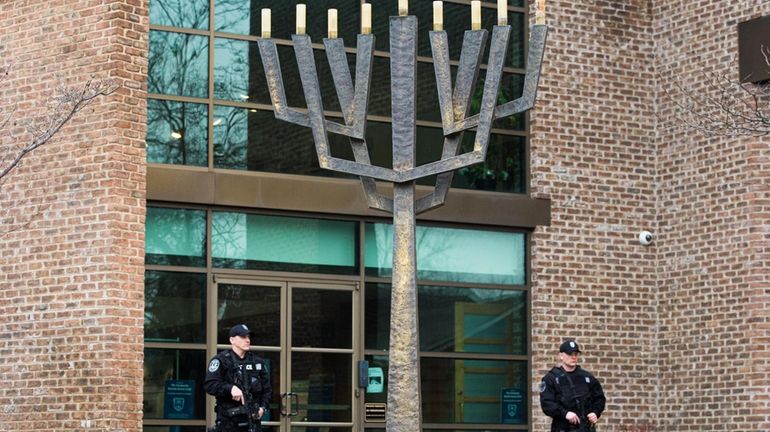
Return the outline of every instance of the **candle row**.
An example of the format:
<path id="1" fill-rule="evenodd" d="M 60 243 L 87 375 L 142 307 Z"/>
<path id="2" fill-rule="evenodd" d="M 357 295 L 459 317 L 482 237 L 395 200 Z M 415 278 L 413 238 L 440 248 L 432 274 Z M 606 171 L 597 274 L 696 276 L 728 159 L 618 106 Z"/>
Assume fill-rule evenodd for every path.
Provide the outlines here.
<path id="1" fill-rule="evenodd" d="M 306 34 L 306 4 L 296 4 L 296 34 L 302 35 Z M 372 14 L 372 4 L 364 3 L 362 7 L 361 34 L 370 34 L 372 30 L 371 18 Z M 433 1 L 433 27 L 435 31 L 443 31 L 443 1 Z M 481 1 L 473 0 L 471 4 L 471 30 L 481 30 Z M 261 10 L 262 38 L 271 38 L 271 10 L 266 8 Z M 337 9 L 328 9 L 328 38 L 338 38 L 337 26 L 338 22 Z M 497 0 L 497 19 L 498 25 L 508 25 L 507 10 L 507 0 Z M 545 24 L 545 0 L 537 0 L 536 15 L 536 24 Z M 399 0 L 398 11 L 400 16 L 408 16 L 408 0 Z"/>

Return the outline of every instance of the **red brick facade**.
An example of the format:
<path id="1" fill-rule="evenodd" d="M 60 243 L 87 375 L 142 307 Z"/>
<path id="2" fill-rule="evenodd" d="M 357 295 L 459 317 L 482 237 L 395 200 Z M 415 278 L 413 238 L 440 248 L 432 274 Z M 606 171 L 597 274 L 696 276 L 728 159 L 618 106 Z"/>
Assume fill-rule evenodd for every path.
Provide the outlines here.
<path id="1" fill-rule="evenodd" d="M 703 74 L 714 71 L 736 73 L 736 23 L 770 13 L 770 3 L 759 1 L 725 2 L 698 0 L 653 2 L 646 0 L 572 2 L 552 0 L 547 3 L 550 31 L 538 103 L 532 115 L 531 163 L 533 196 L 552 199 L 552 225 L 537 229 L 532 240 L 532 286 L 533 420 L 536 432 L 548 430 L 537 401 L 537 382 L 556 360 L 556 348 L 563 337 L 576 337 L 585 349 L 583 364 L 603 381 L 610 403 L 601 424 L 601 431 L 770 431 L 770 152 L 768 138 L 710 138 L 679 128 L 672 118 L 676 108 L 664 92 L 677 79 L 693 92 L 709 92 Z M 12 231 L 0 239 L 0 431 L 141 430 L 142 408 L 143 258 L 144 254 L 146 57 L 148 32 L 148 0 L 13 0 L 0 2 L 0 61 L 14 65 L 0 94 L 3 106 L 16 102 L 15 120 L 41 112 L 57 84 L 81 84 L 93 74 L 118 79 L 122 88 L 78 115 L 55 142 L 34 152 L 0 189 L 0 232 Z M 3 148 L 28 136 L 20 124 L 0 139 Z M 635 236 L 645 228 L 658 236 L 651 246 L 641 246 Z"/>
<path id="2" fill-rule="evenodd" d="M 30 141 L 21 120 L 44 112 L 57 85 L 83 85 L 93 73 L 100 78 L 113 77 L 122 87 L 110 97 L 99 99 L 64 128 L 54 142 L 33 152 L 0 190 L 0 248 L 0 431 L 140 430 L 142 414 L 143 274 L 145 194 L 145 96 L 148 13 L 146 0 L 15 0 L 0 2 L 0 62 L 13 65 L 0 95 L 7 114 L 16 105 L 13 123 L 2 133 L 3 152 L 14 143 Z"/>
<path id="3" fill-rule="evenodd" d="M 602 379 L 610 401 L 600 429 L 607 431 L 770 431 L 770 383 L 768 242 L 770 165 L 768 139 L 711 138 L 676 126 L 674 102 L 665 95 L 677 81 L 692 93 L 708 92 L 707 77 L 712 72 L 738 74 L 736 23 L 770 13 L 768 2 L 663 1 L 591 2 L 548 1 L 548 22 L 551 28 L 539 102 L 533 115 L 532 146 L 533 194 L 552 198 L 552 225 L 536 230 L 533 247 L 533 380 L 535 384 L 556 360 L 556 348 L 562 337 L 576 337 L 585 347 L 584 365 Z M 651 246 L 641 246 L 636 239 L 640 230 L 651 230 L 658 237 Z M 538 409 L 536 387 L 533 414 L 544 431 L 547 420 Z"/>

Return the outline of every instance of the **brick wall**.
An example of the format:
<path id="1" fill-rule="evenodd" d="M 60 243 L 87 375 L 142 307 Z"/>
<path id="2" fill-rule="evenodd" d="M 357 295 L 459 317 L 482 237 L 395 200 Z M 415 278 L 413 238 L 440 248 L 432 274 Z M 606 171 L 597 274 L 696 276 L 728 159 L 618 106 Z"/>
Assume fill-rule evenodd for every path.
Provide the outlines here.
<path id="1" fill-rule="evenodd" d="M 770 139 L 709 137 L 680 128 L 672 121 L 677 107 L 661 92 L 677 81 L 689 93 L 719 96 L 709 84 L 714 73 L 737 77 L 737 23 L 770 13 L 770 3 L 757 1 L 713 2 L 701 0 L 656 2 L 654 10 L 655 20 L 661 24 L 656 34 L 657 67 L 660 78 L 656 91 L 662 120 L 659 124 L 656 153 L 658 157 L 658 227 L 661 241 L 655 246 L 660 262 L 658 288 L 660 320 L 660 430 L 743 431 L 770 431 L 769 360 L 770 311 L 768 235 L 770 224 Z"/>
<path id="2" fill-rule="evenodd" d="M 632 1 L 548 2 L 548 22 L 551 26 L 538 103 L 532 117 L 532 194 L 552 198 L 552 225 L 537 229 L 533 237 L 533 383 L 557 362 L 556 348 L 563 337 L 574 337 L 586 347 L 582 363 L 602 380 L 610 401 L 600 429 L 605 431 L 769 430 L 768 305 L 768 185 L 770 176 L 767 139 L 708 138 L 675 125 L 673 101 L 664 96 L 676 78 L 693 92 L 706 92 L 703 75 L 715 71 L 737 73 L 735 25 L 742 20 L 770 13 L 770 3 L 756 1 L 720 2 L 704 1 Z M 540 412 L 535 384 L 532 414 L 538 431 L 547 430 L 548 419 Z M 656 243 L 644 248 L 635 239 L 642 228 L 657 233 Z"/>
<path id="3" fill-rule="evenodd" d="M 557 363 L 558 344 L 566 337 L 576 338 L 585 352 L 581 363 L 602 381 L 609 396 L 608 410 L 601 423 L 604 432 L 655 420 L 656 382 L 656 256 L 654 247 L 642 247 L 636 239 L 639 230 L 657 231 L 655 204 L 655 147 L 654 102 L 650 89 L 654 78 L 651 15 L 645 2 L 584 2 L 548 1 L 547 18 L 550 30 L 538 102 L 532 117 L 532 194 L 552 198 L 552 225 L 537 229 L 533 238 L 533 290 L 532 294 L 533 362 L 533 416 L 537 430 L 548 430 L 549 419 L 540 411 L 537 386 L 542 376 Z"/>
<path id="4" fill-rule="evenodd" d="M 58 85 L 82 85 L 91 75 L 115 78 L 122 87 L 109 97 L 101 99 L 79 114 L 59 135 L 56 141 L 33 152 L 0 189 L 0 233 L 0 297 L 0 431 L 108 431 L 141 430 L 145 160 L 145 86 L 148 13 L 146 0 L 14 0 L 0 2 L 0 62 L 13 65 L 8 79 L 0 91 L 3 109 L 17 109 L 0 142 L 4 154 L 12 144 L 30 140 L 21 120 L 42 113 Z"/>

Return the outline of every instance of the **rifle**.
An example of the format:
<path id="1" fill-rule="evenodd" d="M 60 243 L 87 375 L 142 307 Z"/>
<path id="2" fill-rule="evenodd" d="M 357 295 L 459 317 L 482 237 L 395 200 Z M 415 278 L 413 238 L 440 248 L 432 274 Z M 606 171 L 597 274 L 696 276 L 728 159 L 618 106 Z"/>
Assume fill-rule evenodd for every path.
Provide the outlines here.
<path id="1" fill-rule="evenodd" d="M 253 401 L 250 389 L 250 383 L 247 383 L 244 375 L 241 370 L 236 370 L 236 384 L 243 392 L 245 404 L 241 406 L 227 410 L 228 416 L 233 417 L 239 415 L 245 415 L 247 420 L 245 423 L 238 423 L 239 428 L 245 428 L 249 432 L 261 432 L 261 422 L 259 416 L 259 409 Z"/>
<path id="2" fill-rule="evenodd" d="M 581 397 L 575 396 L 575 401 L 577 408 L 577 413 L 580 420 L 580 425 L 576 432 L 596 432 L 596 427 L 588 420 L 584 400 L 588 398 L 588 396 Z"/>

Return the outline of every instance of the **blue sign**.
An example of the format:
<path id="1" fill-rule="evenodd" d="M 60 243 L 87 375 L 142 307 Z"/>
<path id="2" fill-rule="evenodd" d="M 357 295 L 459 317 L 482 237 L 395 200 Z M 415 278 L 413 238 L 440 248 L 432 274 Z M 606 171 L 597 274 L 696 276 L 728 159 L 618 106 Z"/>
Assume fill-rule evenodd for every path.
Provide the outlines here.
<path id="1" fill-rule="evenodd" d="M 377 393 L 382 393 L 384 390 L 384 372 L 382 368 L 378 367 L 372 367 L 368 369 L 368 384 L 366 392 L 370 394 Z"/>
<path id="2" fill-rule="evenodd" d="M 163 418 L 168 419 L 194 419 L 194 398 L 195 380 L 167 380 L 165 384 L 164 414 Z"/>
<path id="3" fill-rule="evenodd" d="M 525 424 L 527 416 L 524 395 L 518 388 L 503 388 L 501 391 L 501 424 Z"/>

